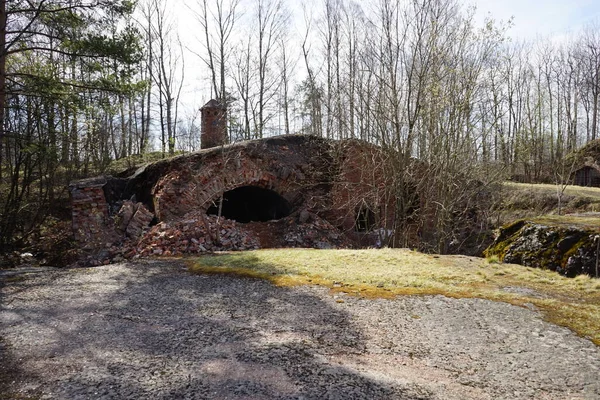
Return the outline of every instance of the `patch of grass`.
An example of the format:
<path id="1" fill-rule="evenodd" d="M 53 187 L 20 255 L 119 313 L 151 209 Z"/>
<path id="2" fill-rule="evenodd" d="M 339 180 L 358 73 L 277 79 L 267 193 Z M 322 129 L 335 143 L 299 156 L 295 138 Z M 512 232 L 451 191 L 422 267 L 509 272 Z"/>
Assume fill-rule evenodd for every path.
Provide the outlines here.
<path id="1" fill-rule="evenodd" d="M 504 182 L 503 185 L 514 192 L 518 191 L 525 192 L 535 192 L 539 194 L 544 194 L 557 196 L 557 185 L 551 184 L 532 184 L 512 182 Z M 567 185 L 563 194 L 565 196 L 588 198 L 590 202 L 600 203 L 600 188 L 571 185 Z"/>
<path id="2" fill-rule="evenodd" d="M 521 306 L 532 303 L 540 310 L 548 321 L 568 327 L 600 346 L 600 280 L 582 276 L 572 279 L 563 277 L 554 272 L 515 265 L 490 263 L 486 259 L 461 256 L 434 256 L 403 249 L 361 250 L 270 249 L 246 252 L 224 253 L 188 259 L 188 267 L 191 272 L 202 274 L 227 274 L 264 279 L 283 287 L 311 284 L 328 287 L 334 292 L 343 292 L 353 295 L 370 298 L 393 298 L 400 295 L 443 295 L 456 298 L 466 298 L 471 297 L 502 301 Z M 517 291 L 505 288 L 521 288 L 527 290 Z"/>
<path id="3" fill-rule="evenodd" d="M 487 262 L 490 264 L 501 264 L 502 262 L 498 256 L 496 255 L 493 255 L 486 257 Z"/>
<path id="4" fill-rule="evenodd" d="M 527 184 L 511 182 L 504 182 L 498 196 L 501 201 L 498 207 L 498 225 L 502 225 L 514 220 L 522 218 L 530 218 L 545 214 L 558 214 L 558 204 L 557 185 L 547 184 Z M 562 214 L 575 213 L 600 212 L 600 188 L 587 187 L 568 185 L 562 195 Z"/>
<path id="5" fill-rule="evenodd" d="M 547 225 L 564 227 L 565 228 L 574 227 L 585 230 L 600 232 L 600 216 L 595 214 L 589 215 L 576 215 L 570 214 L 568 215 L 549 215 L 539 216 L 531 219 L 532 222 Z"/>
<path id="6" fill-rule="evenodd" d="M 108 166 L 107 171 L 113 173 L 117 173 L 133 168 L 137 168 L 145 164 L 155 162 L 165 158 L 168 158 L 182 154 L 184 152 L 178 151 L 171 155 L 167 153 L 163 154 L 162 152 L 150 152 L 139 155 L 140 154 L 133 155 L 115 160 L 111 161 L 110 165 Z"/>
<path id="7" fill-rule="evenodd" d="M 25 281 L 27 278 L 23 275 L 15 275 L 13 276 L 8 276 L 0 279 L 1 280 L 6 283 L 13 283 Z"/>

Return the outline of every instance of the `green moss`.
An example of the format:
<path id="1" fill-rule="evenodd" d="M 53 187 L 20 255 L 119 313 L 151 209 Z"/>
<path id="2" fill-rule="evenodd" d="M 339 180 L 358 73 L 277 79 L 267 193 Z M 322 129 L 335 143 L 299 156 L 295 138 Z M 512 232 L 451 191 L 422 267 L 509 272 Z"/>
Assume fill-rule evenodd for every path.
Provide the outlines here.
<path id="1" fill-rule="evenodd" d="M 145 153 L 141 155 L 137 154 L 111 161 L 106 171 L 113 174 L 117 174 L 124 171 L 132 169 L 136 169 L 145 164 L 155 162 L 166 158 L 170 158 L 184 153 L 182 151 L 178 151 L 173 154 L 164 153 L 160 152 L 153 152 Z"/>
<path id="2" fill-rule="evenodd" d="M 579 254 L 582 248 L 586 249 L 592 245 L 593 236 L 597 234 L 598 228 L 595 224 L 598 218 L 594 216 L 588 217 L 579 215 L 577 216 L 541 216 L 530 221 L 518 220 L 501 228 L 496 241 L 484 253 L 486 257 L 497 257 L 504 262 L 510 262 L 558 272 L 572 276 L 579 272 L 566 271 L 570 259 Z M 514 246 L 515 241 L 520 237 L 526 237 L 532 239 L 533 243 Z"/>
<path id="3" fill-rule="evenodd" d="M 521 229 L 525 226 L 526 222 L 523 218 L 503 226 L 499 230 L 498 236 L 494 242 L 489 248 L 484 251 L 484 256 L 488 258 L 493 257 L 498 257 L 500 261 L 503 261 L 507 249 L 513 241 L 516 236 Z"/>
<path id="4" fill-rule="evenodd" d="M 508 224 L 507 224 L 500 228 L 500 234 L 498 238 L 502 241 L 511 237 L 512 237 L 524 227 L 526 223 L 526 219 L 520 219 Z"/>
<path id="5" fill-rule="evenodd" d="M 14 276 L 9 276 L 2 279 L 4 283 L 10 283 L 21 282 L 26 280 L 26 277 L 23 275 L 16 275 Z"/>
<path id="6" fill-rule="evenodd" d="M 570 247 L 570 249 L 565 252 L 562 258 L 561 263 L 561 267 L 565 267 L 569 259 L 570 258 L 578 253 L 579 250 L 588 243 L 591 239 L 589 235 L 585 235 L 587 236 L 582 236 L 574 245 Z"/>

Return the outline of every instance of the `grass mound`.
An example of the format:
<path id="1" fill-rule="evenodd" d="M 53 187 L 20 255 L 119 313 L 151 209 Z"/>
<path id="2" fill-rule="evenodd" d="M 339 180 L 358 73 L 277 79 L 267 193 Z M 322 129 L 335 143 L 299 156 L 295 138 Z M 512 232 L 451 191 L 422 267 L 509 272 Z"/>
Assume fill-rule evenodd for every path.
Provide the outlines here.
<path id="1" fill-rule="evenodd" d="M 134 170 L 145 164 L 155 162 L 165 158 L 168 158 L 182 154 L 184 152 L 178 151 L 173 154 L 165 153 L 158 151 L 154 152 L 149 152 L 141 154 L 136 154 L 126 157 L 111 161 L 110 165 L 108 167 L 106 172 L 117 175 L 126 171 Z"/>
<path id="2" fill-rule="evenodd" d="M 534 217 L 549 214 L 558 214 L 558 192 L 562 189 L 556 185 L 546 184 L 529 184 L 510 182 L 504 182 L 496 198 L 501 199 L 496 207 L 498 221 L 495 222 L 497 226 L 503 225 L 517 219 Z M 587 187 L 568 185 L 561 196 L 561 213 L 566 214 L 579 213 L 600 212 L 600 188 Z"/>
<path id="3" fill-rule="evenodd" d="M 358 250 L 273 249 L 211 255 L 190 259 L 188 265 L 191 272 L 202 274 L 228 274 L 265 279 L 279 286 L 293 286 L 311 284 L 325 286 L 336 292 L 344 292 L 355 296 L 393 298 L 400 295 L 443 295 L 456 298 L 472 297 L 506 302 L 521 306 L 534 306 L 540 310 L 548 321 L 567 327 L 600 345 L 600 280 L 582 276 L 573 279 L 565 278 L 554 272 L 508 264 L 502 264 L 475 257 L 428 255 L 402 249 Z"/>

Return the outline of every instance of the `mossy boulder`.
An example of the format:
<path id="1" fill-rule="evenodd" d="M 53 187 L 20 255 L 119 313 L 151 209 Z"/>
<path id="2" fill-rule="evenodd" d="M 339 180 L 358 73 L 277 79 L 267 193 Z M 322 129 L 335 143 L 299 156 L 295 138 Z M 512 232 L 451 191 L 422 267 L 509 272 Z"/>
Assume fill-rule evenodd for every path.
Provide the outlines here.
<path id="1" fill-rule="evenodd" d="M 528 220 L 519 220 L 501 227 L 498 231 L 494 243 L 483 252 L 487 257 L 494 256 L 507 263 L 512 263 L 556 271 L 563 275 L 571 277 L 582 274 L 596 276 L 596 268 L 598 261 L 598 242 L 600 238 L 600 226 L 590 222 L 597 218 L 586 219 L 580 216 L 574 217 L 560 217 L 555 216 Z"/>

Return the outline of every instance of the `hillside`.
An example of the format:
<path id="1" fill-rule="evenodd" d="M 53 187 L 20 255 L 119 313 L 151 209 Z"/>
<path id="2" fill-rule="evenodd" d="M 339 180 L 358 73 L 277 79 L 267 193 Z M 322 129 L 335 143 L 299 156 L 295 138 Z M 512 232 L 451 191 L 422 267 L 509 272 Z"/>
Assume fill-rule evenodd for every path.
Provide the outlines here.
<path id="1" fill-rule="evenodd" d="M 559 200 L 560 186 L 548 184 L 529 184 L 510 182 L 504 182 L 496 197 L 497 199 L 493 214 L 495 219 L 494 226 L 500 226 L 518 219 L 537 217 L 543 215 L 569 214 L 578 213 L 600 212 L 600 188 L 567 185 L 562 193 L 560 207 Z"/>

